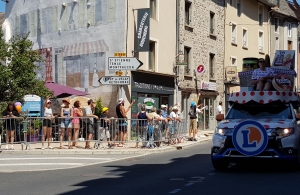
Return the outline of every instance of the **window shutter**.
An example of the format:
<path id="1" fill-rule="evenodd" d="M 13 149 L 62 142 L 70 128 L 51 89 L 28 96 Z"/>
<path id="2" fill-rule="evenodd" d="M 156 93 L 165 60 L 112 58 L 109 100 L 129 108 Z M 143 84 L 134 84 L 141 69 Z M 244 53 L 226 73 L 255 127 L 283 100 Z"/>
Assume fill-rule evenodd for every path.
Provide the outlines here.
<path id="1" fill-rule="evenodd" d="M 46 34 L 47 32 L 47 24 L 46 15 L 47 13 L 45 9 L 43 10 L 42 10 L 41 25 L 41 34 Z"/>
<path id="2" fill-rule="evenodd" d="M 109 4 L 108 15 L 108 21 L 109 23 L 117 21 L 116 20 L 116 0 L 109 0 Z"/>
<path id="3" fill-rule="evenodd" d="M 52 8 L 48 8 L 50 9 L 47 9 L 46 19 L 47 21 L 47 25 L 46 23 L 47 29 L 47 33 L 52 33 L 53 32 L 52 27 L 53 29 L 53 21 L 52 12 Z"/>
<path id="4" fill-rule="evenodd" d="M 62 8 L 63 10 L 62 11 L 63 13 L 61 19 L 61 29 L 62 31 L 66 31 L 68 28 L 68 19 L 67 8 Z"/>
<path id="5" fill-rule="evenodd" d="M 19 35 L 20 33 L 20 16 L 16 16 L 15 21 L 15 35 Z"/>
<path id="6" fill-rule="evenodd" d="M 30 36 L 32 37 L 36 36 L 36 16 L 35 12 L 30 12 L 29 16 L 30 30 Z"/>
<path id="7" fill-rule="evenodd" d="M 86 26 L 85 23 L 85 2 L 84 0 L 80 0 L 79 3 L 79 28 L 84 28 Z"/>
<path id="8" fill-rule="evenodd" d="M 53 23 L 52 24 L 52 28 L 53 32 L 58 32 L 58 8 L 59 7 L 56 6 L 52 7 L 52 19 Z"/>
<path id="9" fill-rule="evenodd" d="M 89 3 L 90 1 L 90 5 L 88 9 L 88 23 L 89 21 L 91 26 L 95 25 L 95 0 L 90 0 Z"/>

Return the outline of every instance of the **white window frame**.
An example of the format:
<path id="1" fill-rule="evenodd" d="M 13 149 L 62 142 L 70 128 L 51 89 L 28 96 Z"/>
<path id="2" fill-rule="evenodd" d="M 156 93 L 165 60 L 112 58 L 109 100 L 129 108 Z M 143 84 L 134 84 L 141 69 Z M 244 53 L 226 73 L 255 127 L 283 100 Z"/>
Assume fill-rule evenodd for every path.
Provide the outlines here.
<path id="1" fill-rule="evenodd" d="M 242 16 L 242 0 L 236 0 L 237 16 L 240 17 Z M 240 5 L 240 16 L 238 13 L 238 2 Z"/>
<path id="2" fill-rule="evenodd" d="M 260 30 L 258 30 L 258 49 L 259 53 L 264 53 L 264 31 Z M 260 33 L 262 33 L 262 40 L 260 40 Z"/>
<path id="3" fill-rule="evenodd" d="M 274 16 L 274 32 L 278 34 L 279 34 L 279 18 L 275 17 Z M 276 22 L 277 24 L 277 31 L 276 28 Z M 277 19 L 277 23 L 275 20 L 275 19 Z"/>
<path id="4" fill-rule="evenodd" d="M 288 37 L 292 37 L 292 24 L 291 23 L 287 23 L 287 33 Z"/>
<path id="5" fill-rule="evenodd" d="M 242 45 L 244 48 L 248 48 L 248 29 L 244 27 L 242 27 Z M 244 31 L 246 31 L 246 41 L 244 38 Z"/>
<path id="6" fill-rule="evenodd" d="M 263 26 L 264 20 L 264 5 L 260 3 L 258 3 L 258 22 L 259 26 L 261 26 Z M 262 16 L 262 21 L 261 25 L 260 24 L 259 16 L 260 14 L 260 6 L 262 9 L 262 14 L 261 12 Z"/>
<path id="7" fill-rule="evenodd" d="M 232 44 L 236 44 L 237 46 L 237 33 L 238 35 L 237 30 L 237 24 L 235 22 L 231 22 L 231 42 Z M 235 33 L 233 33 L 233 26 L 235 26 Z M 235 34 L 235 36 L 232 35 Z M 232 39 L 235 38 L 235 40 Z"/>

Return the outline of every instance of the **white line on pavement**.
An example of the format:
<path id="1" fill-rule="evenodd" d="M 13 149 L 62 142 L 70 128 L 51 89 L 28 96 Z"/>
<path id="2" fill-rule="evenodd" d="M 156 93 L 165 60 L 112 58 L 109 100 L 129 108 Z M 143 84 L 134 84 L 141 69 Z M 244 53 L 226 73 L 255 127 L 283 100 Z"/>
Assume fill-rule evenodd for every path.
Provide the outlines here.
<path id="1" fill-rule="evenodd" d="M 176 189 L 174 190 L 168 193 L 173 194 L 174 194 L 180 191 L 182 189 Z"/>
<path id="2" fill-rule="evenodd" d="M 184 186 L 188 187 L 194 184 L 193 182 L 189 182 L 191 183 L 188 183 Z"/>
<path id="3" fill-rule="evenodd" d="M 79 166 L 84 164 L 82 163 L 19 163 L 15 164 L 0 164 L 0 166 L 3 166 L 1 167 L 6 166 L 38 166 L 53 165 L 66 165 Z"/>

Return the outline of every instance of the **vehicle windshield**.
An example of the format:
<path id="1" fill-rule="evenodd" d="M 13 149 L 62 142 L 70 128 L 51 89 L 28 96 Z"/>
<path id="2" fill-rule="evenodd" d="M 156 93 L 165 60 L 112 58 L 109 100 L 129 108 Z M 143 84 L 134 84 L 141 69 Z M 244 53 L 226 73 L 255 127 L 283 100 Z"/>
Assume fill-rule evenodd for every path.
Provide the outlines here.
<path id="1" fill-rule="evenodd" d="M 226 117 L 226 119 L 257 119 L 264 118 L 277 119 L 275 118 L 282 119 L 292 119 L 293 117 L 289 104 L 287 104 L 280 102 L 274 102 L 266 104 L 260 104 L 253 102 L 249 102 L 251 103 L 243 104 L 233 104 L 232 108 L 231 108 Z"/>

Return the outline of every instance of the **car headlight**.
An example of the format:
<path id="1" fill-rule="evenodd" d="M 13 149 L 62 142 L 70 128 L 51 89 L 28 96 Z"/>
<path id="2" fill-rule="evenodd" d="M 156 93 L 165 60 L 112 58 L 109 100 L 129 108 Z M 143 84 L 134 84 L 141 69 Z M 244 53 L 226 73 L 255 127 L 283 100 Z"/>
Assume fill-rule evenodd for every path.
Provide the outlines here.
<path id="1" fill-rule="evenodd" d="M 294 128 L 278 128 L 274 130 L 274 132 L 277 136 L 282 137 L 284 137 L 292 135 L 294 132 Z"/>
<path id="2" fill-rule="evenodd" d="M 234 129 L 226 128 L 227 129 L 220 128 L 216 128 L 215 133 L 223 136 L 224 135 L 232 134 L 233 130 Z"/>

